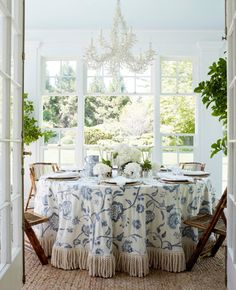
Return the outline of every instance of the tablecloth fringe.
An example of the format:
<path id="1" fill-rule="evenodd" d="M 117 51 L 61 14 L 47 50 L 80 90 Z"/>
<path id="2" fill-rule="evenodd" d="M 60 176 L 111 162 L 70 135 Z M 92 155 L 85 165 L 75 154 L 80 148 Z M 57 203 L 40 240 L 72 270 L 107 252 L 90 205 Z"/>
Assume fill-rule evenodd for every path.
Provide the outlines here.
<path id="1" fill-rule="evenodd" d="M 126 272 L 131 276 L 142 277 L 146 276 L 149 272 L 149 262 L 148 255 L 140 255 L 125 253 L 116 253 L 116 270 L 119 271 Z"/>
<path id="2" fill-rule="evenodd" d="M 103 256 L 95 255 L 89 255 L 88 257 L 88 261 L 89 275 L 92 276 L 98 276 L 106 278 L 109 278 L 115 275 L 115 257 L 112 255 Z"/>
<path id="3" fill-rule="evenodd" d="M 186 270 L 186 261 L 184 251 L 171 251 L 154 248 L 148 248 L 148 254 L 141 255 L 137 254 L 116 252 L 115 255 L 97 255 L 89 254 L 87 250 L 83 249 L 68 249 L 54 246 L 52 253 L 51 263 L 53 266 L 67 270 L 78 269 L 84 269 L 89 270 L 89 274 L 92 276 L 98 276 L 106 278 L 112 277 L 115 273 L 117 271 L 127 272 L 130 276 L 143 277 L 149 273 L 149 267 L 160 269 L 172 272 L 180 272 Z"/>
<path id="4" fill-rule="evenodd" d="M 83 269 L 88 270 L 88 251 L 83 249 L 74 249 L 76 248 L 71 249 L 58 247 L 54 246 L 52 252 L 51 263 L 53 266 L 67 270 L 79 269 Z"/>
<path id="5" fill-rule="evenodd" d="M 185 270 L 186 268 L 186 261 L 184 251 L 170 251 L 161 249 L 153 248 L 148 248 L 149 266 L 154 268 L 168 271 L 173 272 L 180 272 Z"/>

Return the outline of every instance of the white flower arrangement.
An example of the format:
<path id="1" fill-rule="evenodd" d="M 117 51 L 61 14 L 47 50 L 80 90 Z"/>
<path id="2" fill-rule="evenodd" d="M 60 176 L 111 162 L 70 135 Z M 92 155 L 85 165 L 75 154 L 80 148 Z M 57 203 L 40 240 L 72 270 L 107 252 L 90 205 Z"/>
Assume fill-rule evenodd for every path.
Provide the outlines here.
<path id="1" fill-rule="evenodd" d="M 111 175 L 112 169 L 111 167 L 107 165 L 102 163 L 99 163 L 95 165 L 93 169 L 94 176 L 95 175 L 96 175 L 104 177 L 109 177 L 107 176 Z"/>
<path id="2" fill-rule="evenodd" d="M 130 162 L 136 162 L 136 163 L 140 162 L 141 158 L 141 151 L 136 148 L 128 146 L 129 145 L 123 144 L 119 144 L 114 151 L 115 161 L 117 166 L 120 167 Z"/>
<path id="3" fill-rule="evenodd" d="M 139 164 L 135 162 L 130 162 L 132 163 L 129 163 L 125 166 L 124 171 L 124 172 L 127 177 L 136 178 L 140 177 L 141 168 L 140 164 Z"/>

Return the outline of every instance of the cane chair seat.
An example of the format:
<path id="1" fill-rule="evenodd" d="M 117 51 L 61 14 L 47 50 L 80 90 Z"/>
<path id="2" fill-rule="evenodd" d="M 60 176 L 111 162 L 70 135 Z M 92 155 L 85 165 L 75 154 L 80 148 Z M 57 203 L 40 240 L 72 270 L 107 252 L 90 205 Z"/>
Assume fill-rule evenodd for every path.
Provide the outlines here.
<path id="1" fill-rule="evenodd" d="M 184 170 L 197 171 L 204 171 L 205 167 L 205 164 L 204 163 L 196 162 L 181 162 L 183 163 L 179 163 L 179 167 Z"/>

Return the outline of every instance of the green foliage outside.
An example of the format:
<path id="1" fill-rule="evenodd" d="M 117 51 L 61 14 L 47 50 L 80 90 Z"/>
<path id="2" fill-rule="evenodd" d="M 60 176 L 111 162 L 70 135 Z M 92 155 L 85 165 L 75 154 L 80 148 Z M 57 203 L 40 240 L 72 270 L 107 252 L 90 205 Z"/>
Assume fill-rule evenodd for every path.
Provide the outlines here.
<path id="1" fill-rule="evenodd" d="M 104 131 L 98 128 L 85 128 L 85 144 L 91 145 L 94 144 L 99 144 L 97 143 L 101 140 L 112 140 L 113 136 L 112 134 L 108 132 L 104 132 Z"/>
<path id="2" fill-rule="evenodd" d="M 99 97 L 93 96 L 89 96 L 85 98 L 85 126 L 87 127 L 91 127 L 95 126 L 99 124 L 103 124 L 107 119 L 118 121 L 123 108 L 129 103 L 130 103 L 130 98 L 126 96 L 107 96 Z"/>
<path id="3" fill-rule="evenodd" d="M 44 137 L 45 142 L 46 142 L 51 138 L 54 136 L 54 132 L 50 131 L 43 131 L 38 125 L 38 121 L 33 117 L 34 109 L 33 102 L 28 100 L 28 94 L 25 93 L 24 96 L 24 143 L 27 145 L 38 140 L 40 137 Z"/>
<path id="4" fill-rule="evenodd" d="M 218 61 L 213 63 L 209 68 L 208 74 L 211 78 L 209 80 L 200 82 L 197 88 L 193 91 L 201 94 L 203 104 L 208 108 L 210 108 L 212 112 L 211 115 L 217 117 L 224 127 L 225 128 L 223 137 L 219 139 L 211 145 L 212 150 L 211 153 L 211 158 L 216 154 L 221 151 L 227 156 L 227 133 L 226 129 L 227 125 L 227 64 L 226 59 L 220 58 Z"/>
<path id="5" fill-rule="evenodd" d="M 43 99 L 43 122 L 45 127 L 50 128 L 63 128 L 76 127 L 77 125 L 78 98 L 75 96 L 44 96 Z"/>

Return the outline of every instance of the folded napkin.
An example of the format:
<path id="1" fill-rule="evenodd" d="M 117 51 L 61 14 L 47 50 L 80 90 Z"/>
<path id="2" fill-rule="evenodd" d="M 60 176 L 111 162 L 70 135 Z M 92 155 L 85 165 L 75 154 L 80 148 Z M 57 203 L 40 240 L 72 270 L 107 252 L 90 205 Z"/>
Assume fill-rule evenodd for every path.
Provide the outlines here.
<path id="1" fill-rule="evenodd" d="M 103 182 L 113 184 L 117 184 L 117 185 L 122 187 L 123 186 L 126 184 L 130 183 L 134 183 L 138 181 L 137 179 L 132 179 L 126 178 L 122 176 L 118 176 L 111 179 L 106 179 L 101 181 Z"/>

